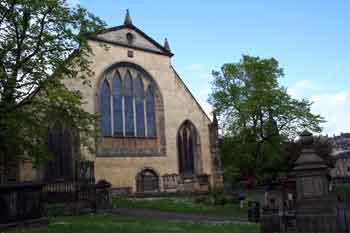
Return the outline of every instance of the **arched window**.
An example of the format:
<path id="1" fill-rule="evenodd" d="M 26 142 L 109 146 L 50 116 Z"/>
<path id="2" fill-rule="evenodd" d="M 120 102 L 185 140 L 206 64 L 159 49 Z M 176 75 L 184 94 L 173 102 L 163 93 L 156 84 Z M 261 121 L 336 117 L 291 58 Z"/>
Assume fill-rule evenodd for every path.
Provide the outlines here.
<path id="1" fill-rule="evenodd" d="M 197 132 L 193 124 L 189 121 L 185 121 L 181 126 L 178 131 L 177 136 L 178 158 L 179 164 L 179 173 L 183 175 L 189 175 L 194 174 L 195 170 L 195 165 L 194 161 L 197 156 L 198 158 L 198 152 L 196 147 L 197 145 L 198 137 Z"/>
<path id="2" fill-rule="evenodd" d="M 110 101 L 110 89 L 107 80 L 104 80 L 101 87 L 100 98 L 100 103 L 101 123 L 101 132 L 102 136 L 111 136 L 111 120 Z"/>
<path id="3" fill-rule="evenodd" d="M 114 131 L 113 135 L 120 136 L 124 135 L 123 134 L 123 123 L 122 116 L 123 118 L 122 105 L 122 92 L 121 94 L 122 88 L 122 84 L 121 79 L 118 73 L 117 73 L 113 79 L 112 87 L 113 97 L 113 109 L 114 127 Z"/>
<path id="4" fill-rule="evenodd" d="M 136 119 L 136 135 L 140 137 L 141 136 L 145 136 L 145 122 L 144 103 L 144 89 L 142 79 L 139 77 L 137 77 L 135 81 L 135 99 Z"/>
<path id="5" fill-rule="evenodd" d="M 101 135 L 104 136 L 129 137 L 156 137 L 156 130 L 155 97 L 156 85 L 149 75 L 141 69 L 126 65 L 127 66 L 119 66 L 114 69 L 110 69 L 105 75 L 105 77 L 102 81 L 99 92 L 99 100 L 101 119 Z"/>
<path id="6" fill-rule="evenodd" d="M 154 95 L 153 88 L 150 86 L 147 91 L 146 96 L 146 104 L 147 122 L 147 128 L 148 136 L 153 137 L 157 136 L 156 135 L 155 118 L 155 112 L 154 99 Z"/>
<path id="7" fill-rule="evenodd" d="M 124 84 L 124 92 L 125 94 L 124 99 L 124 103 L 125 123 L 125 135 L 128 136 L 134 136 L 135 132 L 134 131 L 134 113 L 133 104 L 132 85 L 132 80 L 131 76 L 129 72 L 127 72 L 125 77 Z"/>

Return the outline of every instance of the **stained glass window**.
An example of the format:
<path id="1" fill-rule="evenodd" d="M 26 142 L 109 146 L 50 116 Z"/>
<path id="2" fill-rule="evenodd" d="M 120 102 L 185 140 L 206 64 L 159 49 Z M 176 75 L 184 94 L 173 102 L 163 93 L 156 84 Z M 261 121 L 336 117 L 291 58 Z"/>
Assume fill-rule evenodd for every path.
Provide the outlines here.
<path id="1" fill-rule="evenodd" d="M 102 136 L 111 136 L 111 120 L 110 101 L 110 91 L 109 86 L 107 80 L 104 80 L 101 87 L 100 96 L 100 101 L 101 125 L 101 132 Z"/>
<path id="2" fill-rule="evenodd" d="M 122 113 L 123 115 L 122 106 L 122 92 L 121 94 L 122 88 L 122 83 L 119 74 L 116 74 L 116 75 L 113 80 L 112 84 L 113 102 L 113 108 L 114 128 L 114 135 L 117 136 L 123 136 L 123 126 Z"/>
<path id="3" fill-rule="evenodd" d="M 152 86 L 150 86 L 147 91 L 146 96 L 146 106 L 147 124 L 147 136 L 151 137 L 155 137 L 156 135 L 155 115 L 154 96 L 154 94 Z"/>
<path id="4" fill-rule="evenodd" d="M 134 112 L 133 103 L 132 84 L 132 80 L 131 76 L 129 72 L 127 72 L 125 77 L 124 80 L 124 94 L 125 94 L 124 99 L 124 103 L 125 123 L 125 135 L 128 136 L 135 136 L 134 127 Z"/>
<path id="5" fill-rule="evenodd" d="M 137 77 L 135 81 L 135 98 L 136 118 L 136 130 L 137 136 L 143 137 L 144 135 L 145 137 L 145 122 L 144 103 L 143 83 L 141 78 L 139 77 Z"/>

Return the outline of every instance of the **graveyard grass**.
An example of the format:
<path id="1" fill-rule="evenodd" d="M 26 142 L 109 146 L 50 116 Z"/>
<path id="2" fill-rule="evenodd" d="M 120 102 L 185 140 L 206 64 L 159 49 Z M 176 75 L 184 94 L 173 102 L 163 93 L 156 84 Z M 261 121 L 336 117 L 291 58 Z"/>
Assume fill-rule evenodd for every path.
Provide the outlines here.
<path id="1" fill-rule="evenodd" d="M 227 233 L 256 233 L 260 232 L 259 225 L 255 224 L 217 223 L 197 222 L 189 221 L 158 220 L 152 219 L 135 218 L 127 217 L 122 217 L 110 215 L 96 214 L 98 215 L 92 215 L 61 217 L 50 219 L 50 223 L 48 226 L 36 227 L 16 228 L 9 231 L 7 233 L 68 233 L 89 233 L 93 232 L 100 233 L 109 233 L 113 232 L 124 233 L 182 233 L 184 232 L 189 233 L 210 233 L 214 232 Z"/>
<path id="2" fill-rule="evenodd" d="M 243 219 L 247 219 L 247 204 L 245 204 L 243 208 L 240 208 L 238 203 L 234 204 L 232 203 L 228 203 L 224 205 L 216 205 L 200 202 L 196 202 L 194 198 L 165 198 L 147 199 L 127 198 L 122 197 L 113 199 L 113 204 L 115 208 L 123 208 L 144 209 L 161 211 L 166 212 L 182 213 L 201 214 L 208 215 L 227 216 L 231 216 L 238 217 Z"/>

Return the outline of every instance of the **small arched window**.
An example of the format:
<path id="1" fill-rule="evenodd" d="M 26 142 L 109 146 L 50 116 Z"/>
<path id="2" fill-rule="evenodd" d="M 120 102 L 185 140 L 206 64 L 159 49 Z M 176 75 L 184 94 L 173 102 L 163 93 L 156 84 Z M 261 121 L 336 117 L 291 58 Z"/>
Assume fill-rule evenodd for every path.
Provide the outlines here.
<path id="1" fill-rule="evenodd" d="M 101 123 L 101 132 L 102 136 L 111 136 L 111 120 L 110 101 L 110 89 L 107 80 L 104 80 L 101 87 L 100 102 Z"/>
<path id="2" fill-rule="evenodd" d="M 156 137 L 156 125 L 155 102 L 155 85 L 153 80 L 145 72 L 135 68 L 126 66 L 128 67 L 118 67 L 109 71 L 105 76 L 106 77 L 102 82 L 99 92 L 99 108 L 101 116 L 101 136 L 138 137 Z M 112 88 L 110 90 L 110 84 Z"/>

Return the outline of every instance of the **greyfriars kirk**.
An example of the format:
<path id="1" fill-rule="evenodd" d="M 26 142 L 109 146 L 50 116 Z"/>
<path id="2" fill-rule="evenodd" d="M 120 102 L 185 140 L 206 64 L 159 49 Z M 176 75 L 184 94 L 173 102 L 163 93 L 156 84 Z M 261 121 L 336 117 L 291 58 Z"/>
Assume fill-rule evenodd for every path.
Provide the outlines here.
<path id="1" fill-rule="evenodd" d="M 349 21 L 350 1 L 242 1 L 216 1 L 62 0 L 0 0 L 0 232 L 43 233 L 90 233 L 283 233 L 350 233 L 350 94 L 349 76 L 350 32 Z"/>
<path id="2" fill-rule="evenodd" d="M 207 191 L 211 188 L 223 186 L 220 157 L 218 150 L 218 127 L 216 119 L 211 121 L 179 76 L 171 63 L 172 53 L 167 39 L 162 46 L 133 24 L 131 17 L 127 12 L 123 25 L 110 28 L 94 37 L 89 38 L 89 43 L 93 51 L 91 58 L 91 65 L 95 75 L 91 80 L 91 87 L 87 88 L 78 80 L 69 80 L 65 83 L 71 90 L 79 90 L 83 95 L 86 102 L 84 109 L 89 112 L 100 114 L 100 133 L 96 143 L 96 154 L 79 151 L 73 137 L 69 136 L 58 122 L 53 128 L 54 133 L 50 134 L 51 147 L 56 154 L 56 160 L 49 163 L 49 169 L 41 171 L 31 171 L 30 166 L 23 166 L 21 178 L 25 180 L 47 179 L 52 180 L 69 178 L 74 174 L 72 170 L 75 159 L 81 154 L 84 159 L 94 161 L 95 179 L 110 181 L 115 192 L 148 192 Z M 106 50 L 102 45 L 109 46 Z M 61 149 L 63 144 L 66 149 Z"/>

